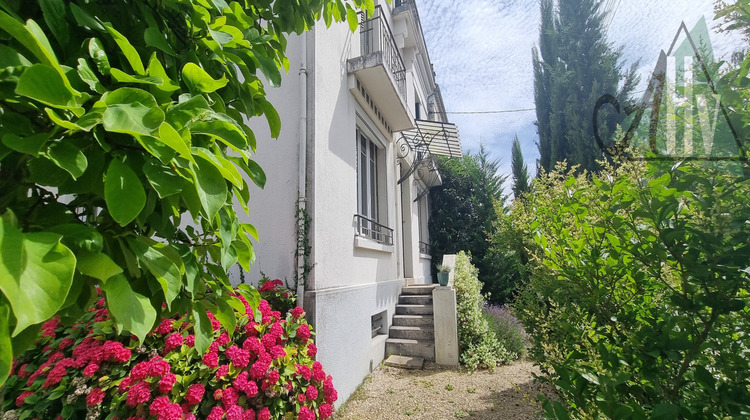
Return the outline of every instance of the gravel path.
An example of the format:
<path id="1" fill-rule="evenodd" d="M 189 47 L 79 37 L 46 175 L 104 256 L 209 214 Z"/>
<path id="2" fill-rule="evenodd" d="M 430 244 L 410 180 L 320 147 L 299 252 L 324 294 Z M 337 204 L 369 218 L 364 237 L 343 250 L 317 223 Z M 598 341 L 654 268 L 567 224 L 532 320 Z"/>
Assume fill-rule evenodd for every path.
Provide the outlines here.
<path id="1" fill-rule="evenodd" d="M 505 366 L 497 367 L 494 372 L 478 371 L 471 373 L 461 368 L 448 368 L 428 363 L 424 370 L 407 370 L 381 365 L 372 373 L 334 416 L 335 420 L 358 419 L 370 420 L 413 419 L 447 419 L 460 418 L 483 419 L 537 419 L 541 408 L 535 397 L 541 392 L 550 393 L 549 388 L 534 382 L 533 373 L 540 373 L 529 361 L 521 360 Z"/>

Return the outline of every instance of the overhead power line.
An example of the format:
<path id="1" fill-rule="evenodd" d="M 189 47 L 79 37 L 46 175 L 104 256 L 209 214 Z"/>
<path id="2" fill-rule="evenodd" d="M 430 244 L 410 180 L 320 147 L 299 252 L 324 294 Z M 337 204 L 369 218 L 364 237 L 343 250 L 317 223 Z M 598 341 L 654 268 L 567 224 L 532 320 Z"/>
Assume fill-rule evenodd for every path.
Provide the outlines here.
<path id="1" fill-rule="evenodd" d="M 511 113 L 520 112 L 535 111 L 537 108 L 528 108 L 526 109 L 503 110 L 489 111 L 462 111 L 446 112 L 446 114 L 490 114 Z"/>

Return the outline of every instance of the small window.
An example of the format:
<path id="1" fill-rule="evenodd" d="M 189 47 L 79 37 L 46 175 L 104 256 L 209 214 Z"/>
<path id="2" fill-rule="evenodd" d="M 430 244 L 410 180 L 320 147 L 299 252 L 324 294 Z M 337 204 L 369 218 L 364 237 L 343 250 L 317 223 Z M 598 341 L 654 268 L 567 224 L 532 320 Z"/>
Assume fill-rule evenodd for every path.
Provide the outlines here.
<path id="1" fill-rule="evenodd" d="M 371 316 L 371 338 L 374 338 L 379 335 L 383 335 L 387 334 L 387 323 L 386 310 Z"/>
<path id="2" fill-rule="evenodd" d="M 415 118 L 417 119 L 421 119 L 421 105 L 419 101 L 418 100 L 415 104 Z"/>

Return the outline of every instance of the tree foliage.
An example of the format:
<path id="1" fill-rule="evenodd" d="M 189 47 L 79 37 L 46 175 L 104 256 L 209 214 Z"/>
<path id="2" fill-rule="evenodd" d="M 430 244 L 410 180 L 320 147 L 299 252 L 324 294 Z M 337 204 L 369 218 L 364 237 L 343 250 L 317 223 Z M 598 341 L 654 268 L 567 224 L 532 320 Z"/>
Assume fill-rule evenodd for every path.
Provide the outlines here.
<path id="1" fill-rule="evenodd" d="M 514 196 L 517 200 L 521 195 L 529 191 L 529 182 L 528 169 L 524 162 L 519 140 L 516 134 L 513 142 L 511 154 L 511 166 L 513 178 L 513 184 L 512 188 Z"/>
<path id="2" fill-rule="evenodd" d="M 606 93 L 614 95 L 624 107 L 628 104 L 628 97 L 637 83 L 635 65 L 625 72 L 620 61 L 621 53 L 607 41 L 604 25 L 605 14 L 600 10 L 602 2 L 594 0 L 542 0 L 540 4 L 541 16 L 539 45 L 533 49 L 534 89 L 539 139 L 539 166 L 546 171 L 553 169 L 556 162 L 566 160 L 571 165 L 580 165 L 580 169 L 592 171 L 598 169 L 597 160 L 602 159 L 603 154 L 594 137 L 592 119 L 595 103 L 600 96 Z M 618 117 L 612 111 L 601 117 L 607 127 L 614 127 Z M 624 77 L 624 82 L 621 89 L 619 84 Z"/>
<path id="3" fill-rule="evenodd" d="M 750 276 L 746 270 L 750 252 L 750 180 L 710 169 L 698 163 L 665 166 L 625 163 L 619 168 L 589 177 L 584 173 L 576 177 L 563 166 L 535 183 L 536 191 L 515 208 L 518 220 L 527 220 L 526 233 L 534 239 L 531 280 L 518 303 L 519 315 L 536 340 L 531 353 L 549 372 L 564 401 L 546 404 L 548 415 L 558 418 L 723 418 L 744 416 L 750 406 L 747 376 L 750 369 L 748 326 L 750 311 Z"/>
<path id="4" fill-rule="evenodd" d="M 290 68 L 285 53 L 288 34 L 308 30 L 321 16 L 327 24 L 347 19 L 352 30 L 358 24 L 355 7 L 373 11 L 373 0 L 314 0 L 290 1 L 160 0 L 118 1 L 96 0 L 0 0 L 0 243 L 0 383 L 6 378 L 11 359 L 32 341 L 41 323 L 58 313 L 68 320 L 77 319 L 96 296 L 95 286 L 102 288 L 118 331 L 127 331 L 143 339 L 160 317 L 184 312 L 195 316 L 198 350 L 204 352 L 211 329 L 205 314 L 208 309 L 224 322 L 239 302 L 229 295 L 228 268 L 238 263 L 247 271 L 254 257 L 251 237 L 258 237 L 253 225 L 238 222 L 233 202 L 247 211 L 250 181 L 262 187 L 266 176 L 252 158 L 257 142 L 245 119 L 265 114 L 273 138 L 281 129 L 278 113 L 265 97 L 264 82 L 278 86 L 282 70 Z M 249 298 L 258 297 L 248 288 L 240 290 Z"/>
<path id="5" fill-rule="evenodd" d="M 438 166 L 444 185 L 431 189 L 432 211 L 428 222 L 434 262 L 442 261 L 442 256 L 446 254 L 455 254 L 462 250 L 470 252 L 479 269 L 479 278 L 484 284 L 488 281 L 486 276 L 490 274 L 485 268 L 483 263 L 488 247 L 488 234 L 492 229 L 495 216 L 494 206 L 496 201 L 504 201 L 502 194 L 502 186 L 506 177 L 498 174 L 499 161 L 490 158 L 483 145 L 478 154 L 468 153 L 460 158 L 438 158 Z"/>

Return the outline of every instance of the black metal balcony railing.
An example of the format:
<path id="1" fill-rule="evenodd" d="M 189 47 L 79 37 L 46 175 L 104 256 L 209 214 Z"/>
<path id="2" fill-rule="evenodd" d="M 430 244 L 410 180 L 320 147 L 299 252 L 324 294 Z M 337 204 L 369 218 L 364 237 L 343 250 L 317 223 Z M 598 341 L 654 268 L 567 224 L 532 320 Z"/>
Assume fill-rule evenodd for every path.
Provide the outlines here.
<path id="1" fill-rule="evenodd" d="M 381 244 L 389 246 L 393 246 L 393 229 L 389 228 L 386 226 L 379 224 L 373 220 L 361 215 L 355 215 L 356 229 L 357 229 L 356 234 L 359 236 L 371 239 Z"/>
<path id="2" fill-rule="evenodd" d="M 419 241 L 419 252 L 422 254 L 431 255 L 431 246 L 427 243 Z"/>
<path id="3" fill-rule="evenodd" d="M 383 62 L 393 76 L 400 95 L 404 98 L 406 97 L 405 87 L 406 75 L 406 71 L 402 56 L 396 44 L 391 30 L 386 20 L 381 6 L 376 6 L 374 14 L 368 19 L 364 13 L 360 12 L 361 52 L 363 56 L 369 54 L 376 52 L 382 52 Z"/>

